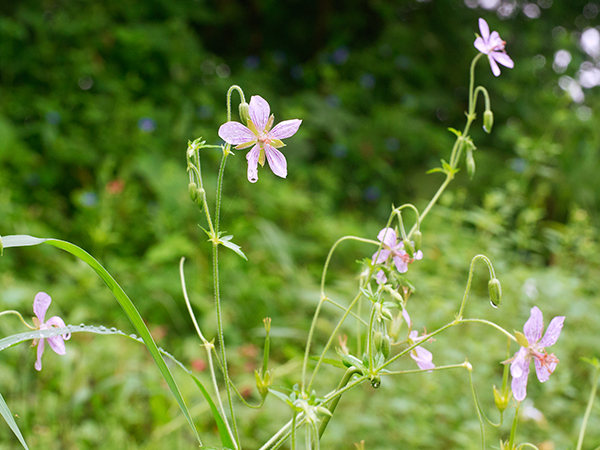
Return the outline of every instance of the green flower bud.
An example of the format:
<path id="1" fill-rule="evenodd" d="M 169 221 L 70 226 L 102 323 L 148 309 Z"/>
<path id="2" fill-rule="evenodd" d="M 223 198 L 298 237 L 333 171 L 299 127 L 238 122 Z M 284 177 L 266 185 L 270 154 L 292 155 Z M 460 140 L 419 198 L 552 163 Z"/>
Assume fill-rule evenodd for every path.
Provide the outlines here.
<path id="1" fill-rule="evenodd" d="M 491 133 L 492 128 L 494 120 L 493 114 L 491 110 L 486 110 L 484 113 L 483 123 L 483 128 L 486 133 Z"/>
<path id="2" fill-rule="evenodd" d="M 497 278 L 493 278 L 489 280 L 488 285 L 489 294 L 491 305 L 495 308 L 499 307 L 501 303 L 502 299 L 502 291 L 500 282 Z"/>
<path id="3" fill-rule="evenodd" d="M 381 352 L 383 343 L 383 333 L 380 331 L 378 331 L 374 333 L 373 338 L 373 344 L 376 351 Z"/>
<path id="4" fill-rule="evenodd" d="M 243 102 L 239 104 L 239 114 L 241 121 L 242 124 L 247 125 L 249 118 L 250 120 L 249 111 L 249 104 L 245 102 Z"/>
<path id="5" fill-rule="evenodd" d="M 383 338 L 381 352 L 386 359 L 387 359 L 390 353 L 391 349 L 391 341 L 390 337 L 386 335 L 387 336 L 383 336 Z"/>
<path id="6" fill-rule="evenodd" d="M 422 233 L 417 229 L 413 234 L 414 250 L 416 251 L 420 250 L 422 241 Z"/>
<path id="7" fill-rule="evenodd" d="M 193 202 L 196 202 L 197 200 L 198 194 L 198 190 L 197 186 L 195 182 L 190 182 L 188 186 L 188 190 L 190 197 Z"/>
<path id="8" fill-rule="evenodd" d="M 412 244 L 408 239 L 404 239 L 403 241 L 403 245 L 404 249 L 408 255 L 411 259 L 414 258 L 414 248 Z"/>
<path id="9" fill-rule="evenodd" d="M 470 178 L 471 179 L 472 179 L 475 173 L 476 167 L 474 159 L 472 150 L 468 149 L 466 153 L 466 159 L 467 171 Z"/>
<path id="10" fill-rule="evenodd" d="M 372 387 L 376 389 L 380 387 L 381 383 L 381 380 L 379 376 L 373 376 L 370 381 L 372 386 Z"/>

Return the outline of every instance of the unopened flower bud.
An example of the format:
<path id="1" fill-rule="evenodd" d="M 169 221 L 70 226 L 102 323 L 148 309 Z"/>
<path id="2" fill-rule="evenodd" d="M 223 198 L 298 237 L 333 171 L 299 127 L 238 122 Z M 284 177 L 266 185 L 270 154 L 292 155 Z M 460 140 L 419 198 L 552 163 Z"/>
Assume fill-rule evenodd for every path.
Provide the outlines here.
<path id="1" fill-rule="evenodd" d="M 483 128 L 486 133 L 491 133 L 492 128 L 494 120 L 493 114 L 491 110 L 487 110 L 484 112 L 483 123 Z"/>
<path id="2" fill-rule="evenodd" d="M 379 352 L 381 351 L 383 343 L 383 333 L 380 331 L 378 331 L 374 333 L 373 338 L 373 342 L 375 350 Z"/>
<path id="3" fill-rule="evenodd" d="M 511 395 L 510 391 L 508 389 L 504 389 L 501 393 L 494 385 L 493 387 L 493 392 L 495 404 L 498 410 L 502 412 L 507 408 Z"/>
<path id="4" fill-rule="evenodd" d="M 249 118 L 250 120 L 249 111 L 249 104 L 245 102 L 241 102 L 239 105 L 239 114 L 241 121 L 242 124 L 247 125 Z"/>
<path id="5" fill-rule="evenodd" d="M 466 159 L 467 171 L 470 178 L 471 179 L 472 179 L 475 173 L 476 167 L 474 159 L 472 150 L 468 149 L 466 153 Z"/>
<path id="6" fill-rule="evenodd" d="M 408 239 L 404 239 L 403 242 L 403 247 L 406 252 L 411 259 L 414 258 L 414 248 L 412 244 Z"/>
<path id="7" fill-rule="evenodd" d="M 389 336 L 385 335 L 386 336 L 383 336 L 381 352 L 386 359 L 387 359 L 390 353 L 391 349 L 391 340 Z"/>
<path id="8" fill-rule="evenodd" d="M 191 199 L 195 202 L 197 201 L 198 194 L 198 190 L 197 186 L 195 182 L 190 182 L 188 186 L 188 191 Z"/>
<path id="9" fill-rule="evenodd" d="M 416 251 L 420 250 L 422 241 L 422 233 L 417 229 L 413 234 L 414 250 Z"/>
<path id="10" fill-rule="evenodd" d="M 489 280 L 488 285 L 489 294 L 491 305 L 495 308 L 499 307 L 501 303 L 502 299 L 502 291 L 500 282 L 497 278 L 493 278 Z"/>

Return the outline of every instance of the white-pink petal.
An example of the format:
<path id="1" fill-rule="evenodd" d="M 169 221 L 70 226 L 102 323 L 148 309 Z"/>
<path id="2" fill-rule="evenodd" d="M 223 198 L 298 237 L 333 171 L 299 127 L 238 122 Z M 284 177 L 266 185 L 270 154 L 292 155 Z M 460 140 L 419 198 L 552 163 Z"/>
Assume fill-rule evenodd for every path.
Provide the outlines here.
<path id="1" fill-rule="evenodd" d="M 275 126 L 269 134 L 271 138 L 278 139 L 283 139 L 288 138 L 294 135 L 298 130 L 303 120 L 297 119 L 293 119 L 280 122 L 279 124 Z"/>
<path id="2" fill-rule="evenodd" d="M 249 105 L 249 116 L 259 132 L 259 133 L 263 132 L 266 127 L 269 118 L 270 112 L 270 107 L 267 101 L 260 96 L 256 95 L 252 96 Z"/>
<path id="3" fill-rule="evenodd" d="M 38 343 L 37 352 L 37 358 L 35 363 L 34 366 L 37 371 L 41 371 L 42 369 L 42 363 L 41 359 L 44 352 L 44 340 L 45 339 L 41 338 Z"/>
<path id="4" fill-rule="evenodd" d="M 529 360 L 527 357 L 527 349 L 522 346 L 515 355 L 510 367 L 511 376 L 514 378 L 519 378 L 525 372 L 529 365 Z"/>
<path id="5" fill-rule="evenodd" d="M 266 156 L 270 167 L 274 174 L 285 179 L 287 175 L 287 162 L 285 156 L 278 150 L 270 145 L 266 144 L 265 149 Z"/>
<path id="6" fill-rule="evenodd" d="M 376 275 L 375 278 L 377 283 L 381 285 L 381 284 L 385 284 L 387 282 L 387 278 L 383 270 L 379 270 Z"/>
<path id="7" fill-rule="evenodd" d="M 499 76 L 501 72 L 499 67 L 496 62 L 494 58 L 494 52 L 491 52 L 488 56 L 489 61 L 493 74 L 497 77 Z"/>
<path id="8" fill-rule="evenodd" d="M 497 31 L 493 31 L 487 41 L 487 46 L 489 50 L 490 51 L 494 51 L 503 50 L 505 45 L 504 41 L 500 38 L 499 34 Z"/>
<path id="9" fill-rule="evenodd" d="M 57 354 L 62 355 L 66 354 L 66 350 L 64 342 L 62 336 L 54 336 L 46 338 L 50 346 Z"/>
<path id="10" fill-rule="evenodd" d="M 513 397 L 518 401 L 522 401 L 525 399 L 527 392 L 527 384 L 529 372 L 529 366 L 526 366 L 523 374 L 519 377 L 513 377 L 511 384 L 512 391 L 513 393 Z"/>
<path id="11" fill-rule="evenodd" d="M 502 52 L 494 52 L 493 56 L 494 60 L 506 67 L 509 68 L 514 68 L 514 63 L 513 61 L 506 53 Z"/>
<path id="12" fill-rule="evenodd" d="M 397 238 L 395 230 L 388 227 L 381 230 L 377 235 L 377 239 L 385 245 L 387 245 L 390 249 L 394 247 L 397 243 Z"/>
<path id="13" fill-rule="evenodd" d="M 380 264 L 386 261 L 390 255 L 390 251 L 382 248 L 380 251 L 374 253 L 372 259 L 372 261 L 376 264 Z"/>
<path id="14" fill-rule="evenodd" d="M 402 258 L 398 256 L 394 256 L 393 259 L 395 266 L 399 273 L 406 273 L 408 270 L 408 265 L 404 258 Z M 401 252 L 405 253 L 403 249 Z"/>
<path id="15" fill-rule="evenodd" d="M 423 258 L 423 254 L 421 250 L 419 250 L 414 253 L 414 259 L 417 260 L 421 260 Z"/>
<path id="16" fill-rule="evenodd" d="M 490 34 L 489 27 L 487 23 L 483 18 L 479 18 L 479 27 L 481 35 L 482 38 L 486 41 L 487 41 Z"/>
<path id="17" fill-rule="evenodd" d="M 218 135 L 226 142 L 232 145 L 236 145 L 256 141 L 257 137 L 250 129 L 238 122 L 231 121 L 221 125 L 218 131 Z"/>
<path id="18" fill-rule="evenodd" d="M 489 48 L 481 37 L 477 37 L 474 43 L 475 48 L 482 53 L 486 54 L 489 52 Z"/>
<path id="19" fill-rule="evenodd" d="M 61 318 L 57 316 L 53 316 L 44 323 L 48 327 L 57 327 L 62 328 L 66 327 L 66 325 L 62 318 Z M 67 340 L 71 338 L 71 333 L 66 333 L 62 335 L 62 337 Z"/>
<path id="20" fill-rule="evenodd" d="M 530 345 L 537 343 L 541 339 L 544 326 L 543 323 L 543 316 L 541 310 L 535 305 L 531 310 L 530 317 L 527 321 L 524 326 L 524 333 L 528 340 Z"/>
<path id="21" fill-rule="evenodd" d="M 35 297 L 33 307 L 34 312 L 36 316 L 40 322 L 40 324 L 44 322 L 45 314 L 48 308 L 51 303 L 51 297 L 47 294 L 43 292 L 39 292 Z"/>
<path id="22" fill-rule="evenodd" d="M 559 337 L 564 324 L 565 316 L 558 316 L 553 318 L 549 325 L 543 338 L 539 342 L 539 346 L 543 348 L 548 347 L 554 345 Z"/>
<path id="23" fill-rule="evenodd" d="M 536 358 L 534 358 L 535 365 L 536 371 L 537 376 L 540 382 L 547 382 L 550 376 L 550 372 L 546 366 L 542 365 L 541 361 Z"/>
<path id="24" fill-rule="evenodd" d="M 260 154 L 260 148 L 258 144 L 257 144 L 246 154 L 246 158 L 248 163 L 247 175 L 248 179 L 251 183 L 256 183 L 258 179 L 258 161 Z"/>

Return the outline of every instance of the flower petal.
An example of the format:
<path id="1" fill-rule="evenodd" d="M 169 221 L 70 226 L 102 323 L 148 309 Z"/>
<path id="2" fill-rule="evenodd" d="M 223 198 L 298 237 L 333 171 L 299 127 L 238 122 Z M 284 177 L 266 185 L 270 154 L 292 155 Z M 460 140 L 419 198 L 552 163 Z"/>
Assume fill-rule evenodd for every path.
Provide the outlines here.
<path id="1" fill-rule="evenodd" d="M 410 317 L 406 309 L 404 308 L 403 307 L 402 314 L 402 315 L 407 324 L 407 325 L 410 329 L 412 326 L 412 322 Z"/>
<path id="2" fill-rule="evenodd" d="M 517 378 L 521 377 L 526 370 L 528 370 L 529 364 L 529 360 L 527 357 L 528 351 L 522 346 L 515 355 L 511 364 L 510 371 L 513 378 Z"/>
<path id="3" fill-rule="evenodd" d="M 490 50 L 481 37 L 477 37 L 474 43 L 475 48 L 482 53 L 487 54 L 488 54 Z"/>
<path id="4" fill-rule="evenodd" d="M 257 143 L 246 155 L 246 157 L 248 164 L 247 174 L 248 180 L 252 183 L 256 183 L 258 179 L 258 175 L 257 171 L 258 161 L 260 153 L 260 147 Z"/>
<path id="5" fill-rule="evenodd" d="M 490 52 L 488 55 L 489 62 L 493 73 L 497 78 L 499 76 L 501 72 L 494 58 L 495 52 Z"/>
<path id="6" fill-rule="evenodd" d="M 411 358 L 417 363 L 418 367 L 422 370 L 429 370 L 435 368 L 435 364 L 432 362 L 433 356 L 431 352 L 421 347 L 416 347 L 410 354 Z"/>
<path id="7" fill-rule="evenodd" d="M 256 95 L 252 96 L 249 105 L 249 114 L 250 118 L 260 133 L 264 131 L 267 125 L 269 119 L 270 111 L 270 107 L 266 100 L 265 100 L 260 96 Z"/>
<path id="8" fill-rule="evenodd" d="M 386 283 L 387 282 L 387 278 L 383 270 L 379 270 L 376 275 L 375 277 L 377 284 L 379 284 L 381 285 Z"/>
<path id="9" fill-rule="evenodd" d="M 390 255 L 390 251 L 382 248 L 380 251 L 374 253 L 372 259 L 373 263 L 376 264 L 380 264 L 386 261 Z"/>
<path id="10" fill-rule="evenodd" d="M 560 334 L 564 324 L 565 316 L 558 316 L 553 318 L 549 325 L 543 338 L 539 342 L 539 346 L 543 347 L 548 347 L 555 344 Z"/>
<path id="11" fill-rule="evenodd" d="M 287 162 L 285 156 L 281 152 L 270 145 L 266 144 L 265 149 L 266 156 L 270 167 L 274 174 L 285 179 L 287 175 Z"/>
<path id="12" fill-rule="evenodd" d="M 46 338 L 50 346 L 57 354 L 62 355 L 66 354 L 66 350 L 63 338 L 62 336 L 54 336 Z"/>
<path id="13" fill-rule="evenodd" d="M 489 27 L 487 23 L 483 18 L 479 18 L 479 27 L 483 40 L 487 41 L 490 35 Z"/>
<path id="14" fill-rule="evenodd" d="M 380 242 L 389 247 L 390 249 L 395 246 L 397 242 L 397 238 L 395 230 L 388 227 L 383 229 L 378 233 L 377 238 Z"/>
<path id="15" fill-rule="evenodd" d="M 414 253 L 414 260 L 421 260 L 423 258 L 423 254 L 421 250 L 419 250 Z"/>
<path id="16" fill-rule="evenodd" d="M 401 257 L 397 256 L 394 256 L 393 259 L 395 266 L 399 273 L 406 273 L 408 270 L 408 265 L 405 259 Z M 402 250 L 401 252 L 405 254 L 407 253 Z"/>
<path id="17" fill-rule="evenodd" d="M 520 377 L 513 377 L 511 384 L 512 391 L 513 393 L 513 397 L 518 401 L 522 401 L 525 399 L 527 392 L 527 384 L 529 372 L 529 366 L 526 366 L 525 370 Z"/>
<path id="18" fill-rule="evenodd" d="M 218 131 L 218 135 L 226 142 L 232 145 L 236 145 L 243 144 L 250 142 L 256 142 L 257 137 L 249 128 L 238 122 L 231 121 L 221 125 Z"/>
<path id="19" fill-rule="evenodd" d="M 42 364 L 41 359 L 44 352 L 44 340 L 45 339 L 41 338 L 38 343 L 37 354 L 37 358 L 34 366 L 37 371 L 41 371 L 42 369 Z"/>
<path id="20" fill-rule="evenodd" d="M 34 312 L 41 324 L 44 322 L 45 314 L 48 308 L 51 303 L 51 297 L 47 294 L 43 292 L 39 292 L 35 297 L 33 307 Z"/>
<path id="21" fill-rule="evenodd" d="M 544 326 L 543 323 L 543 317 L 542 313 L 538 307 L 534 306 L 531 310 L 530 318 L 527 321 L 524 326 L 524 333 L 528 340 L 530 345 L 536 343 L 541 339 Z"/>
<path id="22" fill-rule="evenodd" d="M 492 51 L 496 51 L 503 50 L 505 45 L 505 43 L 500 37 L 498 32 L 497 31 L 493 31 L 487 41 L 487 45 L 489 50 Z"/>
<path id="23" fill-rule="evenodd" d="M 283 121 L 274 127 L 270 133 L 270 137 L 277 139 L 283 139 L 288 138 L 294 135 L 297 131 L 303 120 L 296 119 L 289 120 Z"/>
<path id="24" fill-rule="evenodd" d="M 513 60 L 505 53 L 503 52 L 494 52 L 494 60 L 506 67 L 509 68 L 514 68 L 514 64 Z"/>
<path id="25" fill-rule="evenodd" d="M 540 382 L 544 382 L 548 381 L 550 374 L 550 372 L 546 366 L 542 365 L 541 361 L 537 358 L 534 358 L 535 365 L 536 371 L 537 376 Z"/>
<path id="26" fill-rule="evenodd" d="M 52 317 L 46 321 L 45 325 L 50 326 L 58 327 L 62 328 L 67 326 L 66 325 L 62 318 L 61 318 L 57 316 Z M 71 335 L 71 333 L 66 333 L 61 336 L 66 340 L 70 339 Z"/>

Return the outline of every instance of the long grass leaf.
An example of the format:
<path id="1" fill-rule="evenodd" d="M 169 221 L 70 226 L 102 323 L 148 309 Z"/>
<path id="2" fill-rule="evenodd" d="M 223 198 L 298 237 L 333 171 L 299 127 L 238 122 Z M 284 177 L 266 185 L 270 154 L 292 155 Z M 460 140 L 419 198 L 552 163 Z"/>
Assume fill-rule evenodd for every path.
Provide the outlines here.
<path id="1" fill-rule="evenodd" d="M 141 337 L 159 369 L 188 422 L 198 442 L 203 445 L 188 409 L 175 380 L 160 353 L 148 329 L 136 308 L 125 292 L 102 265 L 86 251 L 75 245 L 65 241 L 53 239 L 41 239 L 24 235 L 2 237 L 4 248 L 36 245 L 44 243 L 57 247 L 70 253 L 88 264 L 101 278 L 106 284 L 117 300 Z"/>
<path id="2" fill-rule="evenodd" d="M 13 416 L 1 394 L 0 395 L 0 414 L 3 416 L 7 423 L 18 439 L 23 447 L 27 450 L 29 449 L 23 437 L 19 428 L 15 421 Z"/>

